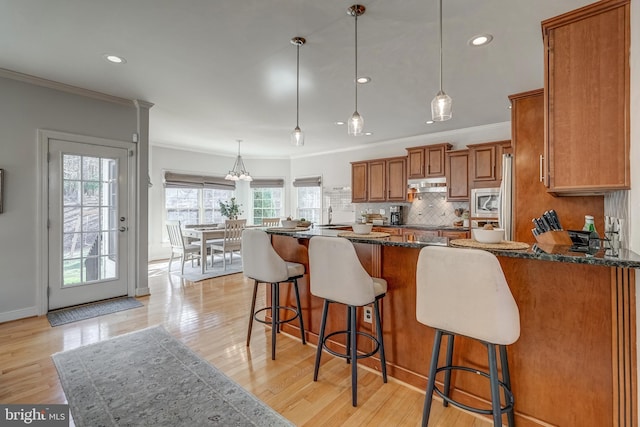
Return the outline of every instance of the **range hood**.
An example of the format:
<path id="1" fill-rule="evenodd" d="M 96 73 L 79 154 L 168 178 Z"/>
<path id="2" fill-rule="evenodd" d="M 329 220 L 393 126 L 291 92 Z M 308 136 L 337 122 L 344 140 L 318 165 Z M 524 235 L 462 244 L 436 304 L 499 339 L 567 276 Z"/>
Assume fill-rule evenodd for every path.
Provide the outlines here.
<path id="1" fill-rule="evenodd" d="M 408 191 L 414 193 L 418 193 L 443 192 L 447 192 L 446 180 L 445 176 L 436 178 L 414 179 L 408 180 Z"/>

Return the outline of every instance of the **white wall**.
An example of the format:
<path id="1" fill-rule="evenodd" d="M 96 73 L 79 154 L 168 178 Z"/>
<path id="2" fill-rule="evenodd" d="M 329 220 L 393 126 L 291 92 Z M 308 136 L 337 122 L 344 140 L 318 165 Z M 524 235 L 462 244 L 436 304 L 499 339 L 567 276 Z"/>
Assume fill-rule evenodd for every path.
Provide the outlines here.
<path id="1" fill-rule="evenodd" d="M 45 129 L 130 142 L 132 133 L 136 132 L 137 120 L 136 110 L 133 105 L 126 106 L 85 97 L 0 77 L 0 158 L 0 168 L 5 169 L 4 198 L 4 213 L 0 214 L 0 322 L 38 314 L 38 295 L 42 284 L 38 282 L 39 264 L 47 261 L 37 259 L 39 239 L 46 236 L 39 236 L 38 211 L 39 190 L 38 173 L 39 164 L 37 130 Z"/>
<path id="2" fill-rule="evenodd" d="M 364 144 L 354 149 L 345 149 L 344 151 L 304 157 L 294 157 L 291 163 L 291 174 L 292 178 L 317 175 L 323 175 L 323 186 L 327 187 L 342 186 L 351 186 L 351 166 L 350 162 L 389 157 L 407 155 L 406 148 L 417 146 L 448 142 L 452 144 L 454 149 L 461 149 L 469 144 L 511 139 L 511 122 L 502 123 L 418 136 L 369 145 Z"/>
<path id="3" fill-rule="evenodd" d="M 210 175 L 215 176 L 225 176 L 233 166 L 236 157 L 230 157 L 151 145 L 150 150 L 150 175 L 153 186 L 149 191 L 149 259 L 167 259 L 170 255 L 170 247 L 168 242 L 163 242 L 164 212 L 164 198 L 163 175 L 166 170 L 175 172 Z M 289 159 L 254 159 L 243 156 L 243 160 L 247 169 L 254 179 L 279 178 L 285 180 L 285 212 L 290 212 L 291 200 L 290 194 L 291 182 L 289 173 L 290 163 Z M 238 203 L 242 204 L 242 209 L 244 213 L 240 218 L 246 218 L 250 203 L 250 194 L 249 183 L 244 181 L 238 181 L 235 192 Z"/>

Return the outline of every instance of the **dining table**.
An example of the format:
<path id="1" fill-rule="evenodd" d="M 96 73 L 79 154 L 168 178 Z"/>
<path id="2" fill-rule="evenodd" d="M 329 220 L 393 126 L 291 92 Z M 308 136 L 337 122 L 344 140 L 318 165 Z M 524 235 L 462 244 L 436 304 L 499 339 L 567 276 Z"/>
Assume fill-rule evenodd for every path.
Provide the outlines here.
<path id="1" fill-rule="evenodd" d="M 207 249 L 208 241 L 224 238 L 225 230 L 225 225 L 223 224 L 213 226 L 193 227 L 187 227 L 183 229 L 183 236 L 200 240 L 201 272 L 203 275 L 206 269 L 207 259 Z M 213 266 L 213 253 L 212 255 L 212 268 Z"/>

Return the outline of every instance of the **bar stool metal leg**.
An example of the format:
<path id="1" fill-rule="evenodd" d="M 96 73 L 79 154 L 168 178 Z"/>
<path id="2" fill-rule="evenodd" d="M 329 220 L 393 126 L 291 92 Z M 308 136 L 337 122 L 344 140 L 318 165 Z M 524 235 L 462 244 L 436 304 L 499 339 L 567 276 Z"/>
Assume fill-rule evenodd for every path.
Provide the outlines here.
<path id="1" fill-rule="evenodd" d="M 257 294 L 258 285 L 258 281 L 256 280 L 255 279 L 254 284 L 253 295 L 252 300 L 248 326 L 247 341 L 246 345 L 249 347 L 250 343 L 251 336 L 254 316 L 255 314 L 255 306 Z"/>
<path id="2" fill-rule="evenodd" d="M 329 301 L 325 300 L 324 302 L 321 323 L 321 327 L 319 333 L 317 348 L 315 364 L 314 371 L 314 376 L 313 380 L 317 381 L 320 363 L 323 348 L 324 344 L 326 322 L 329 305 Z"/>
<path id="3" fill-rule="evenodd" d="M 357 347 L 356 342 L 357 342 L 356 311 L 356 306 L 349 306 L 350 312 L 350 330 L 349 337 L 350 341 L 351 353 L 350 357 L 352 366 L 351 365 L 352 383 L 352 404 L 355 408 L 357 405 Z"/>
<path id="4" fill-rule="evenodd" d="M 509 369 L 506 346 L 500 345 L 499 347 L 501 363 L 502 373 L 503 382 L 508 390 L 511 390 L 510 376 Z M 514 413 L 513 404 L 513 396 L 509 396 L 505 388 L 504 393 L 505 405 L 511 404 L 512 406 L 511 410 L 507 412 L 508 427 L 514 427 L 515 425 Z"/>
<path id="5" fill-rule="evenodd" d="M 429 419 L 431 406 L 435 384 L 435 378 L 442 337 L 443 332 L 440 330 L 436 330 L 429 372 L 428 374 L 428 378 L 425 401 L 423 410 L 422 427 L 427 427 L 428 419 Z"/>
<path id="6" fill-rule="evenodd" d="M 492 344 L 487 344 L 489 364 L 489 371 L 491 392 L 492 408 L 494 426 L 502 426 L 501 406 L 500 399 L 500 391 L 496 353 L 496 346 Z"/>
<path id="7" fill-rule="evenodd" d="M 346 350 L 346 357 L 345 359 L 347 364 L 351 363 L 350 359 L 351 351 L 351 341 L 350 337 L 351 325 L 351 319 L 352 313 L 351 308 L 350 306 L 346 306 L 347 319 L 346 322 L 346 331 L 347 333 L 345 342 Z"/>
<path id="8" fill-rule="evenodd" d="M 380 353 L 381 371 L 383 378 L 383 382 L 387 384 L 386 359 L 383 338 L 383 333 L 381 323 L 380 311 L 379 306 L 379 298 L 377 298 L 374 303 L 374 308 L 376 325 L 377 335 L 379 343 L 378 342 Z"/>
<path id="9" fill-rule="evenodd" d="M 452 367 L 452 359 L 454 343 L 454 338 L 455 338 L 453 334 L 445 334 L 448 335 L 447 342 L 446 367 Z M 445 396 L 450 397 L 450 388 L 451 370 L 446 370 L 445 373 L 444 388 L 443 392 Z M 443 406 L 448 408 L 448 401 L 443 398 Z"/>
<path id="10" fill-rule="evenodd" d="M 306 346 L 306 341 L 304 325 L 302 312 L 299 292 L 297 280 L 295 277 L 293 281 L 295 295 L 297 307 L 297 314 L 299 321 L 302 344 Z"/>

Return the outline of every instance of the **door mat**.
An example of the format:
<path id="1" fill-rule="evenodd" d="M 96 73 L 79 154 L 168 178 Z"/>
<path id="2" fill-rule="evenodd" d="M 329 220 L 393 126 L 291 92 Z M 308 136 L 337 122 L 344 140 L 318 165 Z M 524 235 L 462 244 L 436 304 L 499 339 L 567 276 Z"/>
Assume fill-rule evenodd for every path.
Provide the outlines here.
<path id="1" fill-rule="evenodd" d="M 206 361 L 170 334 L 161 325 L 123 335 L 107 340 L 52 355 L 76 426 L 80 427 L 107 426 L 165 426 L 169 427 L 216 426 L 294 426 L 290 422 Z"/>
<path id="2" fill-rule="evenodd" d="M 46 315 L 52 327 L 74 322 L 126 310 L 143 306 L 143 304 L 134 298 L 127 297 L 125 298 L 119 298 L 101 301 L 94 303 L 51 311 Z"/>

